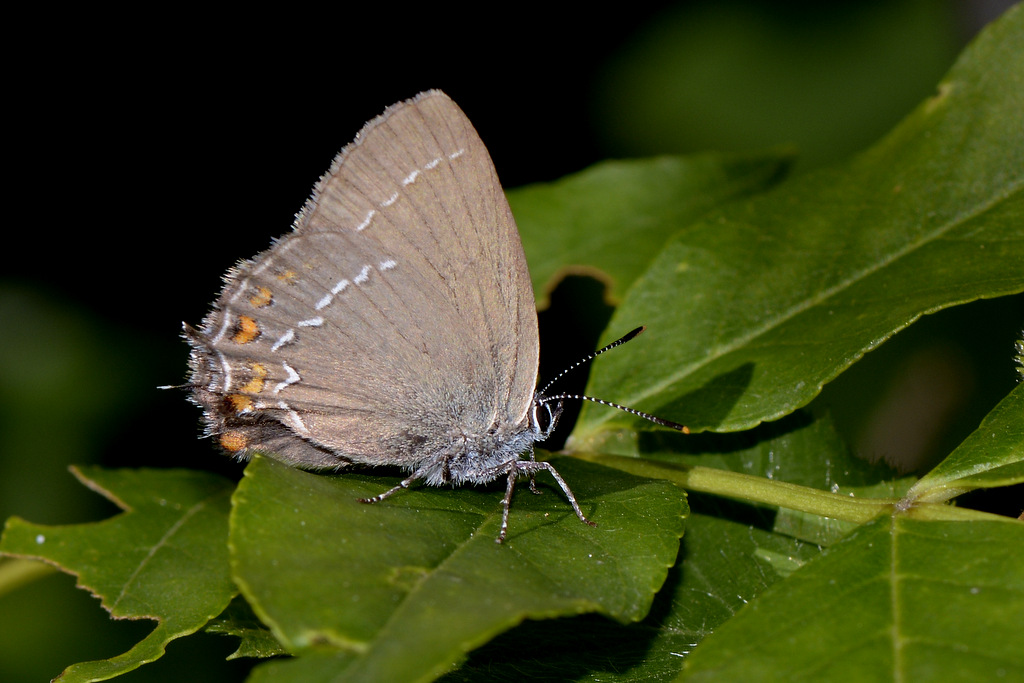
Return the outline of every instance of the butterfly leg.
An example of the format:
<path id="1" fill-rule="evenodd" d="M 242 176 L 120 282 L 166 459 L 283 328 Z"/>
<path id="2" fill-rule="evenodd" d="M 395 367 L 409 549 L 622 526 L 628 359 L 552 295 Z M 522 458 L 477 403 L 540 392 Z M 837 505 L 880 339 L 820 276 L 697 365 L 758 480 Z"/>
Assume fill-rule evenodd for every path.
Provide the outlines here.
<path id="1" fill-rule="evenodd" d="M 536 473 L 533 471 L 531 471 L 529 479 L 529 485 L 531 493 L 536 495 L 540 495 L 544 493 L 536 488 Z M 530 460 L 535 462 L 535 454 L 531 449 L 530 456 Z"/>
<path id="2" fill-rule="evenodd" d="M 540 495 L 544 492 L 536 488 L 535 474 L 530 474 L 529 484 L 530 490 L 532 494 Z"/>
<path id="3" fill-rule="evenodd" d="M 506 494 L 502 502 L 503 510 L 501 529 L 496 542 L 501 544 L 506 537 L 507 531 L 509 511 L 516 480 L 520 474 L 529 474 L 532 483 L 538 471 L 545 470 L 551 474 L 565 494 L 579 520 L 595 528 L 597 524 L 587 519 L 581 510 L 571 490 L 565 481 L 549 463 L 532 461 L 516 461 L 512 464 L 508 473 Z"/>
<path id="4" fill-rule="evenodd" d="M 530 468 L 531 476 L 535 476 L 535 472 L 541 470 L 546 470 L 551 474 L 565 494 L 573 509 L 580 521 L 593 527 L 597 527 L 597 524 L 586 518 L 582 512 L 576 500 L 574 495 L 568 485 L 555 469 L 548 462 L 533 462 Z"/>
<path id="5" fill-rule="evenodd" d="M 424 477 L 424 473 L 422 469 L 415 472 L 397 485 L 390 489 L 378 495 L 368 498 L 358 498 L 358 502 L 371 504 L 380 502 L 391 496 L 397 492 L 404 489 L 408 489 L 413 482 Z"/>
<path id="6" fill-rule="evenodd" d="M 518 478 L 518 469 L 513 465 L 509 470 L 507 477 L 507 485 L 506 494 L 502 502 L 502 520 L 499 534 L 495 542 L 501 544 L 506 537 L 508 525 L 508 519 L 512 496 L 517 478 Z"/>

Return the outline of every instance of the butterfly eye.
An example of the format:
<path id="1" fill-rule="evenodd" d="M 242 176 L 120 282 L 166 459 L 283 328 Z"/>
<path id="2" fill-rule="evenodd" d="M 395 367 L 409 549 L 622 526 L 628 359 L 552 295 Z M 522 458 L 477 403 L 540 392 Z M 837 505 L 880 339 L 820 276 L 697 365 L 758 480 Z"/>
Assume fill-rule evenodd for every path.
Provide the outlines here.
<path id="1" fill-rule="evenodd" d="M 559 400 L 556 402 L 538 400 L 533 404 L 531 416 L 531 425 L 534 432 L 539 435 L 541 439 L 547 438 L 555 428 L 562 411 L 563 401 Z"/>

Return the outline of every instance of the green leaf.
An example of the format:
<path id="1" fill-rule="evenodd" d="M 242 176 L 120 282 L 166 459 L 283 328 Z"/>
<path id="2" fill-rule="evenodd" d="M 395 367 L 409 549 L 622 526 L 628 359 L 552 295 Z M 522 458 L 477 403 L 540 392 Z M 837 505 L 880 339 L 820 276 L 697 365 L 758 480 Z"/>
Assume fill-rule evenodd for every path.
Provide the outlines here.
<path id="1" fill-rule="evenodd" d="M 699 642 L 767 588 L 787 574 L 779 567 L 779 558 L 786 558 L 789 567 L 803 564 L 819 554 L 817 547 L 767 531 L 750 524 L 722 518 L 722 510 L 716 510 L 717 516 L 696 513 L 689 518 L 679 562 L 654 601 L 650 615 L 638 624 L 623 625 L 593 617 L 583 617 L 552 622 L 525 623 L 472 654 L 460 669 L 440 679 L 442 683 L 531 680 L 640 682 L 671 679 L 678 674 L 687 656 Z"/>
<path id="2" fill-rule="evenodd" d="M 906 502 L 936 502 L 949 499 L 972 489 L 1007 486 L 1024 482 L 1024 384 L 1020 384 L 985 418 L 977 430 L 973 433 L 941 463 L 916 483 L 907 494 Z"/>
<path id="3" fill-rule="evenodd" d="M 689 518 L 678 561 L 644 621 L 624 626 L 593 618 L 579 618 L 541 624 L 526 623 L 470 655 L 466 665 L 442 679 L 446 683 L 458 681 L 508 681 L 514 679 L 584 681 L 629 681 L 668 680 L 677 675 L 686 656 L 699 642 L 767 588 L 820 554 L 821 546 L 792 537 L 790 525 L 780 522 L 783 513 L 767 506 L 736 503 L 691 490 L 689 501 L 695 513 Z M 801 412 L 776 423 L 763 425 L 745 434 L 705 434 L 686 439 L 690 448 L 684 453 L 673 453 L 661 447 L 679 440 L 672 435 L 645 435 L 643 447 L 657 452 L 657 461 L 637 458 L 608 458 L 594 453 L 586 457 L 636 467 L 628 471 L 668 474 L 699 463 L 734 472 L 743 472 L 846 494 L 852 487 L 873 484 L 892 475 L 888 468 L 868 465 L 852 457 L 838 438 L 827 415 L 817 416 Z M 804 533 L 834 540 L 837 532 L 834 521 L 808 516 Z"/>
<path id="4" fill-rule="evenodd" d="M 232 564 L 238 584 L 252 608 L 290 651 L 333 661 L 334 680 L 432 680 L 476 647 L 523 620 L 597 611 L 624 622 L 642 619 L 675 559 L 687 509 L 683 493 L 669 483 L 646 480 L 571 459 L 552 460 L 573 490 L 586 514 L 600 525 L 595 529 L 579 522 L 559 490 L 540 484 L 546 495 L 532 496 L 524 485 L 513 501 L 508 539 L 501 545 L 495 543 L 501 517 L 501 491 L 417 489 L 404 491 L 376 505 L 360 504 L 357 499 L 378 494 L 398 482 L 394 478 L 348 473 L 334 477 L 303 472 L 259 457 L 249 465 L 235 495 L 231 527 Z M 274 665 L 282 680 L 303 680 L 310 662 Z"/>
<path id="5" fill-rule="evenodd" d="M 806 675 L 809 680 L 892 680 L 898 677 L 890 669 L 875 677 L 842 676 L 828 667 L 863 641 L 866 634 L 886 633 L 892 613 L 889 602 L 859 600 L 869 565 L 875 572 L 871 580 L 890 581 L 889 587 L 906 605 L 930 596 L 934 604 L 915 604 L 901 620 L 901 648 L 912 651 L 906 643 L 940 613 L 945 620 L 964 618 L 985 626 L 987 612 L 1009 592 L 1008 604 L 996 610 L 995 622 L 962 636 L 955 627 L 944 634 L 945 664 L 957 671 L 974 666 L 967 654 L 985 637 L 976 631 L 988 628 L 989 652 L 1016 654 L 1021 636 L 1007 623 L 1020 608 L 1024 544 L 1018 538 L 1024 526 L 1014 521 L 933 522 L 902 515 L 895 523 L 887 513 L 837 543 L 826 518 L 805 535 L 822 534 L 842 555 L 822 566 L 821 548 L 790 537 L 793 520 L 784 511 L 733 503 L 692 491 L 689 499 L 695 512 L 689 519 L 679 561 L 642 623 L 624 627 L 577 619 L 546 625 L 525 624 L 471 655 L 466 665 L 444 682 L 531 679 L 637 681 L 674 679 L 691 653 L 698 659 L 704 648 L 719 648 L 714 665 L 729 667 L 706 674 L 716 680 L 791 680 L 790 661 L 823 665 L 826 673 Z M 692 452 L 677 460 L 705 462 L 732 470 L 787 479 L 845 496 L 853 490 L 887 495 L 891 511 L 898 497 L 891 494 L 892 474 L 853 459 L 833 433 L 829 419 L 798 414 L 743 434 L 698 435 Z M 787 651 L 776 658 L 779 669 L 743 670 L 745 657 L 771 655 L 777 647 Z M 622 457 L 614 461 L 635 463 L 639 472 L 669 467 L 672 457 L 664 452 L 657 461 Z M 962 605 L 960 599 L 980 586 L 985 596 L 980 605 Z M 995 662 L 999 672 L 1016 672 L 1020 655 Z M 851 538 L 883 524 L 882 540 L 870 535 L 851 547 Z M 762 614 L 764 600 L 771 610 L 737 632 L 730 625 Z M 903 680 L 919 680 L 924 665 L 908 660 L 914 669 Z M 810 653 L 795 657 L 788 649 L 810 648 Z M 790 645 L 790 633 L 779 628 L 791 628 L 801 639 Z M 830 635 L 826 646 L 818 645 L 819 631 Z M 872 652 L 858 652 L 861 661 L 870 661 Z M 974 680 L 985 680 L 986 663 Z M 815 572 L 813 583 L 808 583 L 808 571 Z M 804 619 L 814 626 L 800 630 Z M 774 663 L 751 663 L 751 669 Z"/>
<path id="6" fill-rule="evenodd" d="M 1024 291 L 1024 136 L 1019 132 L 1024 105 L 1024 8 L 1017 6 L 983 32 L 965 52 L 931 97 L 876 146 L 843 165 L 802 176 L 758 197 L 726 206 L 694 223 L 672 240 L 630 289 L 605 334 L 610 339 L 643 322 L 650 332 L 632 343 L 630 353 L 606 354 L 596 360 L 587 393 L 685 423 L 695 430 L 735 431 L 780 417 L 809 402 L 823 386 L 866 353 L 923 314 L 970 301 Z M 585 404 L 569 446 L 580 449 L 601 447 L 605 430 L 641 428 L 636 417 Z"/>
<path id="7" fill-rule="evenodd" d="M 792 159 L 784 154 L 740 155 L 709 154 L 683 158 L 676 157 L 604 162 L 555 182 L 532 185 L 507 192 L 521 234 L 539 307 L 546 308 L 550 291 L 566 273 L 583 273 L 600 278 L 608 284 L 607 298 L 616 303 L 672 235 L 707 211 L 726 202 L 770 187 L 784 175 Z"/>
<path id="8" fill-rule="evenodd" d="M 121 507 L 125 512 L 102 522 L 63 526 L 38 526 L 17 518 L 8 519 L 0 545 L 0 553 L 43 560 L 77 576 L 79 585 L 94 593 L 114 618 L 157 620 L 156 628 L 130 651 L 110 659 L 76 664 L 66 668 L 59 681 L 103 681 L 160 658 L 169 641 L 194 632 L 225 608 L 236 591 L 230 579 L 226 545 L 231 484 L 216 475 L 184 470 L 105 470 L 95 467 L 71 468 L 82 483 Z"/>
<path id="9" fill-rule="evenodd" d="M 286 655 L 286 651 L 269 630 L 258 618 L 246 602 L 237 596 L 224 612 L 206 626 L 206 632 L 236 637 L 240 639 L 237 650 L 227 658 L 232 659 L 245 657 L 264 658 Z"/>
<path id="10" fill-rule="evenodd" d="M 1024 524 L 1013 521 L 934 522 L 886 515 L 855 531 L 852 535 L 771 588 L 717 630 L 687 659 L 681 681 L 771 681 L 872 680 L 943 681 L 1020 680 L 1024 675 L 1024 636 L 1019 623 L 1024 610 Z"/>

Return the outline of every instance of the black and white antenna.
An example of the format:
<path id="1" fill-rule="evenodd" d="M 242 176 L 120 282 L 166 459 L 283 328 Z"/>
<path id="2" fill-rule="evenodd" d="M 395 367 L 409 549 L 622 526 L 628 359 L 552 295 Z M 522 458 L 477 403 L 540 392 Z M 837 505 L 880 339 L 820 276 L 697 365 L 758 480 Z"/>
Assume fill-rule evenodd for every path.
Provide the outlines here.
<path id="1" fill-rule="evenodd" d="M 565 399 L 585 400 L 621 410 L 660 425 L 688 434 L 690 430 L 684 425 L 655 416 L 648 413 L 624 406 L 620 404 L 581 394 L 563 394 L 547 395 L 546 393 L 550 387 L 562 377 L 571 371 L 591 361 L 599 355 L 619 346 L 633 339 L 645 330 L 645 326 L 636 328 L 617 340 L 586 356 L 561 372 L 545 385 L 538 395 L 538 403 L 542 404 Z"/>

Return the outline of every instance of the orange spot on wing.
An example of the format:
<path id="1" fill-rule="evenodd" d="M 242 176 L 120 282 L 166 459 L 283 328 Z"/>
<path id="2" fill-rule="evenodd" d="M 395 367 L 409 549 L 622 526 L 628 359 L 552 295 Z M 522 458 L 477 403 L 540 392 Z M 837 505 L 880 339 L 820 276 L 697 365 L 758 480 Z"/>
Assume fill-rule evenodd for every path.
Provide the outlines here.
<path id="1" fill-rule="evenodd" d="M 246 448 L 248 440 L 242 432 L 238 431 L 229 431 L 220 435 L 219 440 L 221 446 L 228 451 L 234 453 Z"/>
<path id="2" fill-rule="evenodd" d="M 237 413 L 241 413 L 251 411 L 254 406 L 252 399 L 246 395 L 240 394 L 232 394 L 227 397 L 233 408 Z"/>
<path id="3" fill-rule="evenodd" d="M 268 287 L 262 286 L 256 287 L 256 292 L 249 300 L 250 304 L 256 308 L 261 308 L 270 305 L 274 299 L 271 291 Z"/>
<path id="4" fill-rule="evenodd" d="M 263 390 L 268 372 L 265 366 L 259 363 L 251 362 L 248 367 L 253 371 L 253 376 L 243 385 L 239 387 L 239 391 L 252 394 L 258 394 Z"/>
<path id="5" fill-rule="evenodd" d="M 233 341 L 239 344 L 246 344 L 251 342 L 260 335 L 260 330 L 258 324 L 254 318 L 247 316 L 240 316 L 235 326 L 235 332 L 232 338 Z"/>

